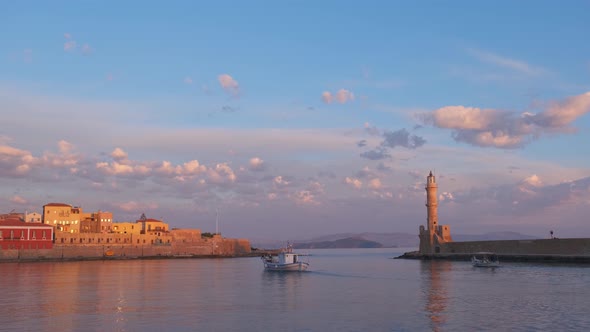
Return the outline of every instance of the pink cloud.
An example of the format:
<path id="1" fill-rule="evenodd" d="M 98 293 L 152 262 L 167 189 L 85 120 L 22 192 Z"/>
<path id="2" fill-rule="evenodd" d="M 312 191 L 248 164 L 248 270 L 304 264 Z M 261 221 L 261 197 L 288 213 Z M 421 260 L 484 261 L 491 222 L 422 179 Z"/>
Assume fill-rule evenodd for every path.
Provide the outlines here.
<path id="1" fill-rule="evenodd" d="M 570 132 L 574 129 L 569 126 L 575 120 L 590 111 L 590 91 L 580 95 L 570 97 L 560 101 L 550 101 L 541 112 L 535 114 L 528 112 L 521 113 L 511 112 L 494 109 L 482 109 L 474 107 L 456 106 L 446 106 L 429 113 L 423 113 L 418 116 L 423 123 L 453 130 L 452 136 L 457 141 L 462 141 L 477 146 L 503 148 L 515 148 L 523 146 L 544 133 L 553 132 Z"/>
<path id="2" fill-rule="evenodd" d="M 27 204 L 28 202 L 27 200 L 22 197 L 18 195 L 14 195 L 9 201 L 15 204 Z"/>
<path id="3" fill-rule="evenodd" d="M 261 171 L 265 169 L 265 164 L 263 159 L 256 157 L 249 159 L 249 169 L 252 171 Z"/>
<path id="4" fill-rule="evenodd" d="M 354 101 L 355 97 L 353 93 L 350 91 L 345 89 L 341 89 L 334 93 L 334 94 L 329 91 L 324 91 L 322 94 L 322 101 L 327 104 L 331 104 L 334 100 L 340 104 L 344 104 L 348 102 Z"/>
<path id="5" fill-rule="evenodd" d="M 6 145 L 0 145 L 0 174 L 9 175 L 24 175 L 31 171 L 32 167 L 38 164 L 38 158 L 33 157 L 29 151 L 19 149 Z"/>
<path id="6" fill-rule="evenodd" d="M 378 178 L 374 178 L 369 181 L 368 186 L 370 189 L 377 190 L 382 188 L 382 184 L 380 179 Z"/>
<path id="7" fill-rule="evenodd" d="M 207 173 L 209 181 L 213 183 L 221 183 L 234 182 L 237 178 L 233 170 L 225 163 L 219 163 L 213 168 L 209 168 Z"/>
<path id="8" fill-rule="evenodd" d="M 352 177 L 346 177 L 345 179 L 345 183 L 357 189 L 360 189 L 362 186 L 362 181 L 356 178 Z"/>
<path id="9" fill-rule="evenodd" d="M 227 74 L 222 74 L 218 76 L 218 80 L 222 88 L 233 96 L 238 96 L 240 92 L 240 87 L 237 81 L 231 76 Z"/>
<path id="10" fill-rule="evenodd" d="M 115 203 L 112 205 L 124 211 L 129 212 L 135 212 L 139 213 L 148 210 L 154 210 L 158 208 L 158 204 L 156 203 L 142 203 L 135 201 L 127 201 L 129 202 Z"/>
<path id="11" fill-rule="evenodd" d="M 120 148 L 116 147 L 111 154 L 111 156 L 114 160 L 119 161 L 126 160 L 128 159 L 128 155 L 125 151 Z"/>
<path id="12" fill-rule="evenodd" d="M 307 190 L 296 191 L 292 196 L 292 197 L 297 204 L 306 205 L 317 205 L 321 204 L 319 202 L 315 200 L 315 196 L 311 191 Z"/>
<path id="13" fill-rule="evenodd" d="M 344 89 L 340 89 L 336 94 L 336 99 L 339 103 L 343 104 L 347 102 L 352 101 L 355 99 L 354 95 L 351 91 Z"/>

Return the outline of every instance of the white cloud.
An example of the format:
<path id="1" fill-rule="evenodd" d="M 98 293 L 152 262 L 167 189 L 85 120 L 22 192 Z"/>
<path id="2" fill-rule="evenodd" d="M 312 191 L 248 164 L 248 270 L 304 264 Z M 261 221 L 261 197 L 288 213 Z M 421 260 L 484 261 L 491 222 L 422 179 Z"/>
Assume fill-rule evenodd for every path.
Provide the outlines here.
<path id="1" fill-rule="evenodd" d="M 256 157 L 249 159 L 249 169 L 252 171 L 262 171 L 264 170 L 266 165 L 262 159 L 257 157 Z"/>
<path id="2" fill-rule="evenodd" d="M 183 80 L 185 84 L 192 84 L 193 82 L 192 78 L 187 76 L 187 78 L 186 76 L 184 80 Z"/>
<path id="3" fill-rule="evenodd" d="M 590 112 L 590 91 L 586 93 L 568 98 L 562 101 L 550 101 L 541 112 L 535 114 L 530 112 L 517 113 L 492 109 L 482 109 L 474 107 L 456 106 L 446 106 L 429 113 L 423 113 L 418 116 L 423 123 L 453 130 L 452 136 L 456 140 L 483 147 L 510 148 L 517 148 L 523 146 L 544 133 L 560 131 L 565 132 L 572 131 L 571 123 L 584 114 Z"/>
<path id="4" fill-rule="evenodd" d="M 525 178 L 522 182 L 523 184 L 534 187 L 539 187 L 543 186 L 543 183 L 539 177 L 535 174 Z"/>
<path id="5" fill-rule="evenodd" d="M 128 155 L 125 151 L 120 148 L 117 147 L 112 151 L 111 156 L 114 160 L 119 161 L 126 160 L 128 159 Z"/>
<path id="6" fill-rule="evenodd" d="M 382 184 L 380 179 L 378 178 L 374 178 L 369 181 L 368 186 L 370 189 L 377 190 L 382 188 Z"/>
<path id="7" fill-rule="evenodd" d="M 354 95 L 351 91 L 344 89 L 340 89 L 336 94 L 336 99 L 339 103 L 343 104 L 347 102 L 352 101 L 355 99 Z"/>
<path id="8" fill-rule="evenodd" d="M 239 95 L 240 91 L 240 87 L 237 81 L 231 76 L 227 74 L 222 74 L 218 76 L 218 80 L 222 88 L 233 96 L 235 97 Z"/>
<path id="9" fill-rule="evenodd" d="M 510 58 L 502 56 L 496 54 L 475 49 L 469 49 L 468 52 L 480 60 L 480 61 L 485 62 L 530 76 L 538 76 L 543 74 L 547 72 L 545 69 L 538 67 L 533 66 L 523 61 Z"/>
<path id="10" fill-rule="evenodd" d="M 356 178 L 352 177 L 346 177 L 345 179 L 345 183 L 352 186 L 357 189 L 360 189 L 362 186 L 362 181 Z"/>
<path id="11" fill-rule="evenodd" d="M 13 195 L 15 196 L 11 197 L 10 202 L 14 203 L 15 204 L 21 204 L 19 205 L 27 204 L 28 202 L 27 200 L 22 197 L 18 195 Z"/>
<path id="12" fill-rule="evenodd" d="M 547 128 L 561 128 L 567 126 L 581 116 L 589 112 L 590 112 L 590 91 L 579 95 L 567 98 L 562 101 L 551 101 L 544 111 L 533 116 L 529 115 L 526 119 L 532 119 L 533 123 L 539 126 Z"/>
<path id="13" fill-rule="evenodd" d="M 278 186 L 287 186 L 291 183 L 290 182 L 286 180 L 283 176 L 276 176 L 273 180 L 274 184 Z"/>
<path id="14" fill-rule="evenodd" d="M 450 192 L 442 192 L 439 196 L 439 201 L 443 202 L 444 201 L 453 201 L 454 199 L 454 197 L 452 193 Z"/>
<path id="15" fill-rule="evenodd" d="M 231 168 L 227 163 L 219 163 L 213 168 L 208 168 L 208 180 L 212 183 L 221 183 L 234 182 L 237 178 L 234 172 Z"/>
<path id="16" fill-rule="evenodd" d="M 322 94 L 322 101 L 327 104 L 331 104 L 334 100 L 341 104 L 344 104 L 348 102 L 354 101 L 355 97 L 353 93 L 351 91 L 344 89 L 340 89 L 335 93 L 333 94 L 329 91 L 324 91 Z"/>
<path id="17" fill-rule="evenodd" d="M 306 205 L 317 205 L 321 204 L 319 202 L 315 200 L 315 195 L 310 191 L 306 190 L 302 190 L 294 193 L 293 198 L 297 204 Z"/>
<path id="18" fill-rule="evenodd" d="M 434 125 L 441 128 L 464 129 L 470 129 L 481 130 L 489 127 L 492 122 L 497 118 L 497 111 L 489 109 L 485 110 L 473 107 L 455 106 L 447 106 L 438 109 L 433 112 Z"/>
<path id="19" fill-rule="evenodd" d="M 151 202 L 147 203 L 142 203 L 135 201 L 126 201 L 128 202 L 117 203 L 113 203 L 113 206 L 117 208 L 126 212 L 142 213 L 149 210 L 154 210 L 158 208 L 158 204 L 156 203 Z"/>

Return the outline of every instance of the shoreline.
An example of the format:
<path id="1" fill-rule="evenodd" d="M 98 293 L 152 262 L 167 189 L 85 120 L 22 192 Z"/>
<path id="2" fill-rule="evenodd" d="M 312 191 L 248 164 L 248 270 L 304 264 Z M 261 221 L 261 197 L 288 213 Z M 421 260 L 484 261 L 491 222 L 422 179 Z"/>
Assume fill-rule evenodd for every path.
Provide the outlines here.
<path id="1" fill-rule="evenodd" d="M 239 258 L 258 257 L 275 252 L 272 250 L 266 250 L 264 251 L 260 251 L 248 253 L 230 255 L 210 254 L 188 254 L 166 255 L 133 256 L 89 256 L 67 257 L 53 257 L 47 258 L 43 257 L 29 258 L 20 258 L 0 259 L 0 264 L 9 263 L 45 263 L 43 262 L 52 263 L 69 262 L 92 261 L 116 261 L 139 260 L 149 260 L 172 259 L 208 259 L 231 258 Z"/>

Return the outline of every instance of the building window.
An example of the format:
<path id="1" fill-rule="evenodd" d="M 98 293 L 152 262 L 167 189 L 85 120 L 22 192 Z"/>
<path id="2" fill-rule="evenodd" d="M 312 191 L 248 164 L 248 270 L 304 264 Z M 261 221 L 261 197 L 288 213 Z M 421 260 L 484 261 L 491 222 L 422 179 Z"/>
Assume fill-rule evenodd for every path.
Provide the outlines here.
<path id="1" fill-rule="evenodd" d="M 2 230 L 0 230 L 0 241 L 4 239 L 3 238 Z"/>
<path id="2" fill-rule="evenodd" d="M 36 233 L 34 230 L 32 233 L 32 239 L 35 240 L 36 240 Z"/>
<path id="3" fill-rule="evenodd" d="M 42 239 L 45 240 L 46 238 L 46 232 L 47 231 L 43 230 L 42 235 Z"/>
<path id="4" fill-rule="evenodd" d="M 14 238 L 14 230 L 11 230 L 10 233 L 10 239 L 13 240 Z"/>

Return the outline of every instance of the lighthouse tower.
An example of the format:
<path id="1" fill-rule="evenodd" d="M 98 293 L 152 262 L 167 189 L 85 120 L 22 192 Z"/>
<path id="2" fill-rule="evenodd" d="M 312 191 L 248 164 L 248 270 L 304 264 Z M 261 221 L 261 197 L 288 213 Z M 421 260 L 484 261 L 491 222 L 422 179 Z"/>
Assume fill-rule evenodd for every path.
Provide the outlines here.
<path id="1" fill-rule="evenodd" d="M 450 227 L 446 225 L 439 226 L 438 221 L 438 212 L 437 189 L 438 189 L 435 176 L 433 175 L 431 171 L 427 177 L 427 181 L 425 189 L 426 193 L 427 221 L 427 227 L 425 230 L 424 226 L 420 226 L 420 230 L 419 234 L 420 240 L 420 254 L 428 254 L 439 253 L 441 249 L 441 244 L 443 243 L 452 241 L 450 234 Z"/>
<path id="2" fill-rule="evenodd" d="M 427 228 L 429 235 L 429 242 L 432 249 L 434 244 L 433 241 L 438 228 L 438 213 L 437 209 L 438 205 L 437 200 L 437 186 L 435 177 L 431 171 L 427 178 L 427 183 L 425 188 L 426 192 L 427 221 Z"/>

